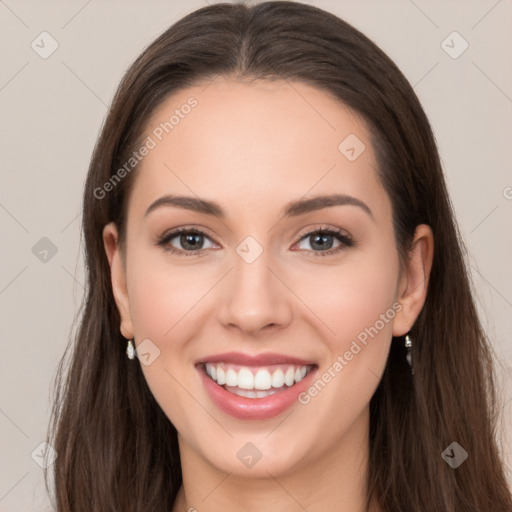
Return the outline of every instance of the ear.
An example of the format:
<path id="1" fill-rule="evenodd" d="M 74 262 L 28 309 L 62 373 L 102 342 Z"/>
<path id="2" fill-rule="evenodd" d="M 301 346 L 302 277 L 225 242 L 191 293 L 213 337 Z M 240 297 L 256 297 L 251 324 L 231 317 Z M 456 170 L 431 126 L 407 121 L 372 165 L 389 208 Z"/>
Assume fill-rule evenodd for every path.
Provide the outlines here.
<path id="1" fill-rule="evenodd" d="M 397 301 L 402 305 L 402 309 L 397 313 L 393 321 L 393 336 L 402 336 L 408 333 L 416 320 L 425 302 L 427 294 L 429 279 L 432 265 L 434 249 L 434 239 L 432 231 L 428 225 L 423 224 L 417 226 L 415 232 L 411 248 L 409 252 L 405 267 L 402 271 L 398 285 Z"/>
<path id="2" fill-rule="evenodd" d="M 126 339 L 133 339 L 133 328 L 130 311 L 126 282 L 125 267 L 118 242 L 118 233 L 116 225 L 113 222 L 106 225 L 103 230 L 103 241 L 111 272 L 111 279 L 113 294 L 121 319 L 120 331 Z"/>

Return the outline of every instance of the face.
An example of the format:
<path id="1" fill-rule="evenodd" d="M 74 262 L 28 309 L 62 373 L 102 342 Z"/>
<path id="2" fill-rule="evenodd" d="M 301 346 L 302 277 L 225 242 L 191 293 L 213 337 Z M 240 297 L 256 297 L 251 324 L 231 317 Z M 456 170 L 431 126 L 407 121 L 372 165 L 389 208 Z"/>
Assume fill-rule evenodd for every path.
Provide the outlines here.
<path id="1" fill-rule="evenodd" d="M 111 266 L 114 293 L 122 318 L 121 332 L 128 338 L 134 337 L 145 378 L 159 405 L 177 429 L 181 452 L 223 472 L 259 476 L 284 474 L 325 458 L 352 453 L 368 425 L 368 405 L 383 372 L 392 336 L 407 333 L 421 305 L 408 295 L 414 275 L 401 272 L 393 232 L 391 203 L 376 174 L 377 164 L 365 123 L 336 99 L 310 85 L 280 81 L 243 83 L 226 77 L 209 83 L 188 88 L 168 98 L 149 119 L 144 137 L 150 148 L 137 171 L 127 211 L 126 250 L 123 259 L 116 243 L 116 229 L 109 224 L 103 234 Z M 191 198 L 173 202 L 170 196 Z"/>

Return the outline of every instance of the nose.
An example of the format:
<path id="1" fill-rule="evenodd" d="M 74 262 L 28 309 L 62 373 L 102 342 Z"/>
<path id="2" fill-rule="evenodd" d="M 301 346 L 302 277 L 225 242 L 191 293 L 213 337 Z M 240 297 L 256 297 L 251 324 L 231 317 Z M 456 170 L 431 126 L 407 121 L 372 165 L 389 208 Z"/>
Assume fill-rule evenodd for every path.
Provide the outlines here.
<path id="1" fill-rule="evenodd" d="M 273 268 L 264 251 L 252 264 L 245 261 L 237 256 L 234 267 L 225 280 L 222 297 L 222 303 L 219 309 L 218 319 L 225 328 L 238 329 L 246 334 L 255 335 L 261 331 L 276 330 L 284 328 L 293 320 L 293 294 L 284 283 L 286 280 L 279 276 L 279 272 Z"/>

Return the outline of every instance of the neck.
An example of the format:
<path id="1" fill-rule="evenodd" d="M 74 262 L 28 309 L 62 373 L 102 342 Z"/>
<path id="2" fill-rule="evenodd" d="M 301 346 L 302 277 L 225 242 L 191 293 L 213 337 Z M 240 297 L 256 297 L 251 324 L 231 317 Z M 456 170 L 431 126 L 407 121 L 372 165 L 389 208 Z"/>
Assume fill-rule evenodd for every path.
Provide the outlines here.
<path id="1" fill-rule="evenodd" d="M 219 510 L 226 512 L 258 512 L 262 510 L 269 512 L 279 512 L 286 510 L 317 512 L 328 510 L 343 512 L 381 512 L 376 503 L 372 503 L 369 510 L 366 506 L 367 475 L 369 448 L 369 410 L 367 407 L 337 443 L 324 453 L 314 454 L 310 462 L 280 474 L 274 474 L 270 471 L 265 472 L 267 476 L 252 478 L 232 472 L 224 472 L 213 466 L 179 436 L 180 451 L 182 466 L 183 482 L 174 505 L 173 512 L 215 512 Z"/>

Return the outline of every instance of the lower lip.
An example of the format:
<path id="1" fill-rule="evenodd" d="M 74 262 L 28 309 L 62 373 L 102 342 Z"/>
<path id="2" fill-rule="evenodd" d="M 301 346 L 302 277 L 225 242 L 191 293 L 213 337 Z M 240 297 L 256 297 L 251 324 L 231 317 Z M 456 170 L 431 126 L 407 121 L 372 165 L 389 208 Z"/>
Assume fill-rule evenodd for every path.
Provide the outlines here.
<path id="1" fill-rule="evenodd" d="M 258 420 L 271 418 L 280 414 L 290 407 L 294 402 L 298 401 L 298 395 L 307 389 L 317 370 L 316 366 L 308 373 L 302 381 L 284 390 L 269 396 L 262 398 L 249 398 L 236 395 L 227 391 L 207 375 L 202 364 L 197 367 L 200 374 L 208 395 L 218 408 L 224 412 L 239 419 L 246 420 Z"/>

